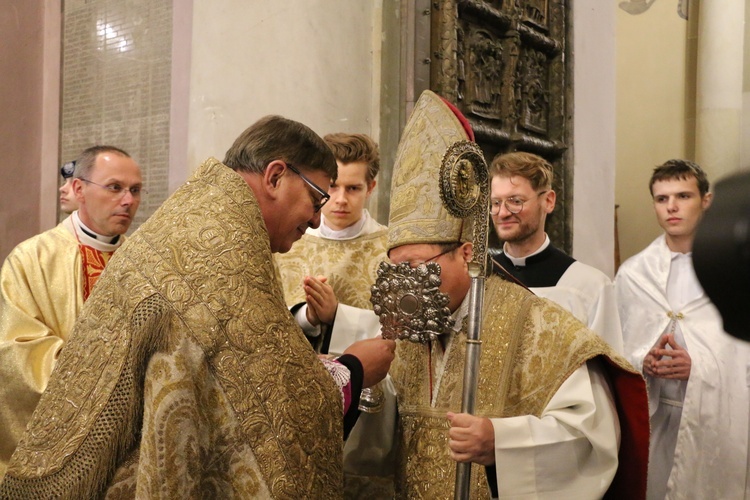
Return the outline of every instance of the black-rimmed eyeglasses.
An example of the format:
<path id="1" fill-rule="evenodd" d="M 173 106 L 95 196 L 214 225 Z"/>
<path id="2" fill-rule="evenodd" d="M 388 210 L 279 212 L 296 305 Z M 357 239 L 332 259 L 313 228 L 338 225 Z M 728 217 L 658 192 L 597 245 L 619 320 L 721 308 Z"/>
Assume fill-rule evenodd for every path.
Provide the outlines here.
<path id="1" fill-rule="evenodd" d="M 315 213 L 319 212 L 322 207 L 327 203 L 331 196 L 324 190 L 318 186 L 303 174 L 296 168 L 292 164 L 286 163 L 287 167 L 295 173 L 315 192 L 320 195 L 320 198 L 316 201 L 313 202 L 313 207 Z"/>
<path id="2" fill-rule="evenodd" d="M 491 199 L 490 204 L 490 211 L 491 215 L 495 216 L 499 214 L 502 205 L 504 204 L 509 213 L 514 214 L 514 215 L 520 213 L 523 209 L 524 204 L 530 200 L 524 200 L 516 196 L 512 196 L 503 200 Z M 544 194 L 549 190 L 544 190 L 537 193 L 537 197 L 538 197 Z"/>

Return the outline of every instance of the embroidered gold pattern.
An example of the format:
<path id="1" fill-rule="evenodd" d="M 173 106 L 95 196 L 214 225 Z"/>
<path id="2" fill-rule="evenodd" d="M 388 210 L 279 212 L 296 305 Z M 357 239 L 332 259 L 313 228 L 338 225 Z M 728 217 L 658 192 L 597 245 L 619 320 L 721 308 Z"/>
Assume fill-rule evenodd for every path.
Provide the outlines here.
<path id="1" fill-rule="evenodd" d="M 375 282 L 378 264 L 387 258 L 386 250 L 387 230 L 383 230 L 351 240 L 334 240 L 305 235 L 286 254 L 274 254 L 275 263 L 280 267 L 286 303 L 292 305 L 304 302 L 305 298 L 302 281 L 305 276 L 325 275 L 338 300 L 347 305 L 363 309 L 373 309 L 369 299 L 370 286 Z"/>
<path id="2" fill-rule="evenodd" d="M 483 315 L 482 348 L 478 386 L 476 414 L 490 418 L 529 415 L 539 416 L 562 382 L 584 362 L 602 353 L 629 371 L 633 370 L 624 359 L 614 353 L 608 345 L 560 307 L 496 276 L 491 276 L 487 281 Z M 400 418 L 399 451 L 397 470 L 397 495 L 401 498 L 452 498 L 455 478 L 455 463 L 450 458 L 447 443 L 448 420 L 444 417 L 447 411 L 460 411 L 466 334 L 463 330 L 446 349 L 442 374 L 434 394 L 430 394 L 429 370 L 435 370 L 435 365 L 429 366 L 428 347 L 399 340 L 395 360 L 390 372 L 397 389 Z M 484 468 L 474 465 L 472 469 L 472 498 L 489 498 Z"/>
<path id="3" fill-rule="evenodd" d="M 74 491 L 76 497 L 98 496 L 110 485 L 112 498 L 133 490 L 132 474 L 138 474 L 138 492 L 146 497 L 165 496 L 169 487 L 180 496 L 225 497 L 231 490 L 240 497 L 269 496 L 280 498 L 334 498 L 341 495 L 342 414 L 339 392 L 284 305 L 280 283 L 275 279 L 269 243 L 258 205 L 241 177 L 211 158 L 115 254 L 83 311 L 30 424 L 31 430 L 20 443 L 1 488 L 0 496 L 22 496 L 24 485 L 40 486 L 57 498 L 60 491 Z M 131 440 L 142 432 L 140 444 Z"/>
<path id="4" fill-rule="evenodd" d="M 415 243 L 436 243 L 471 240 L 473 235 L 471 220 L 466 220 L 450 215 L 436 194 L 439 172 L 446 151 L 458 141 L 467 141 L 468 135 L 456 116 L 437 94 L 425 90 L 418 100 L 403 132 L 396 156 L 392 182 L 389 221 L 388 248 Z M 471 194 L 462 197 L 468 204 Z"/>

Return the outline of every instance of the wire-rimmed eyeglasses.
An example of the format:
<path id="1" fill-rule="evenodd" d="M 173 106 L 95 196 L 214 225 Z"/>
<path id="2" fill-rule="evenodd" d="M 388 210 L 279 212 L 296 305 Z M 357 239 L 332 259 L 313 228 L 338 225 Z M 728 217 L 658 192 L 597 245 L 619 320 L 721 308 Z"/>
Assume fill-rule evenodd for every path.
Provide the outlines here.
<path id="1" fill-rule="evenodd" d="M 329 194 L 309 179 L 290 163 L 286 163 L 287 167 L 295 173 L 300 176 L 303 181 L 313 190 L 320 195 L 319 200 L 313 202 L 313 207 L 315 213 L 319 212 L 322 207 L 327 203 L 330 198 Z"/>
<path id="2" fill-rule="evenodd" d="M 417 267 L 422 264 L 426 264 L 431 262 L 435 262 L 441 257 L 457 250 L 461 245 L 461 243 L 457 242 L 456 243 L 449 245 L 447 249 L 442 251 L 439 253 L 431 257 L 421 261 L 410 262 L 410 267 Z"/>
<path id="3" fill-rule="evenodd" d="M 509 213 L 514 214 L 514 215 L 520 213 L 523 209 L 524 204 L 530 200 L 524 200 L 517 196 L 513 196 L 503 200 L 491 199 L 490 204 L 490 213 L 494 216 L 499 214 L 502 205 L 504 204 Z M 548 190 L 544 190 L 537 193 L 537 197 L 538 197 L 548 192 Z"/>
<path id="4" fill-rule="evenodd" d="M 97 186 L 104 189 L 117 198 L 124 196 L 125 192 L 130 192 L 133 198 L 140 198 L 141 194 L 146 194 L 149 192 L 140 185 L 130 186 L 124 186 L 119 183 L 115 182 L 105 185 L 97 183 L 85 178 L 80 177 L 80 180 L 87 183 Z"/>

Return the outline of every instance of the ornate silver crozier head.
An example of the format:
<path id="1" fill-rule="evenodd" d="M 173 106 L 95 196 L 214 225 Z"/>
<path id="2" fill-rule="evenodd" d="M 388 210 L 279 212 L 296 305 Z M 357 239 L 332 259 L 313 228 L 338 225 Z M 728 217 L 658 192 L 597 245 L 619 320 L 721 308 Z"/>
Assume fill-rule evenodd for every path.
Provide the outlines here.
<path id="1" fill-rule="evenodd" d="M 450 311 L 448 307 L 449 297 L 439 290 L 441 269 L 439 264 L 433 262 L 421 264 L 413 268 L 406 262 L 397 265 L 381 262 L 377 274 L 376 282 L 371 288 L 371 300 L 374 312 L 380 317 L 382 338 L 405 340 L 417 343 L 424 343 L 436 339 L 438 335 L 448 332 L 450 328 Z"/>

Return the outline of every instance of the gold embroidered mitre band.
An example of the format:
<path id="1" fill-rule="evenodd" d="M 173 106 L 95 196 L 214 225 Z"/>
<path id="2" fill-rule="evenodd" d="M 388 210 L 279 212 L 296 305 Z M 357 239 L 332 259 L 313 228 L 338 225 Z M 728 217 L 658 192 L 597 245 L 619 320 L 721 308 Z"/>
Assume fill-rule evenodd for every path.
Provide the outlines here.
<path id="1" fill-rule="evenodd" d="M 388 250 L 406 244 L 468 241 L 472 239 L 471 218 L 457 218 L 450 214 L 442 202 L 440 191 L 441 165 L 446 152 L 455 144 L 472 140 L 459 119 L 449 105 L 433 92 L 425 91 L 418 100 L 406 126 L 398 148 L 392 179 L 389 224 Z"/>

